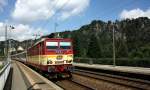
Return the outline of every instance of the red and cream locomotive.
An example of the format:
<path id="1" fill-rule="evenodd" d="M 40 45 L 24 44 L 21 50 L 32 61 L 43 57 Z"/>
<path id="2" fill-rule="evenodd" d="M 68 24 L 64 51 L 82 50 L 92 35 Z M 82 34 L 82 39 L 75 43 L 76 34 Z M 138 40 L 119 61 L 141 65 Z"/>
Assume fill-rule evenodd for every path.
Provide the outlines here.
<path id="1" fill-rule="evenodd" d="M 66 73 L 70 75 L 72 74 L 70 74 L 73 69 L 72 62 L 73 64 L 73 50 L 72 41 L 71 39 L 57 38 L 42 38 L 36 42 L 32 47 L 27 50 L 27 55 L 26 64 L 30 65 L 31 66 L 36 68 L 45 73 L 52 74 L 52 73 L 57 75 L 60 74 Z"/>

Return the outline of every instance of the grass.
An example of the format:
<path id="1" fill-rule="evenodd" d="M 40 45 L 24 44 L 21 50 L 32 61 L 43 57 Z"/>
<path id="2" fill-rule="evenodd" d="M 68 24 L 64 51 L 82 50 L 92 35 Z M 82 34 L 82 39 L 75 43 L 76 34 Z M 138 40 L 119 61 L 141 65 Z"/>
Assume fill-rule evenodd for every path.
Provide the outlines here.
<path id="1" fill-rule="evenodd" d="M 0 65 L 0 71 L 3 67 L 3 65 Z"/>
<path id="2" fill-rule="evenodd" d="M 5 59 L 5 57 L 0 55 L 0 70 L 4 67 L 3 62 Z"/>

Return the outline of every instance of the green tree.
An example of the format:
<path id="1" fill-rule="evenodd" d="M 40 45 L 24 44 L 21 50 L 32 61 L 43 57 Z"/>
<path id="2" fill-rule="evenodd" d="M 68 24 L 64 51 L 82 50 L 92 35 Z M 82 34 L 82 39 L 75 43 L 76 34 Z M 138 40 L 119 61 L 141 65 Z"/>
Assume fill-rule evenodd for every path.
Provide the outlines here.
<path id="1" fill-rule="evenodd" d="M 88 46 L 88 49 L 87 56 L 91 58 L 100 58 L 101 56 L 101 52 L 100 54 L 101 51 L 99 46 L 98 41 L 94 33 L 91 37 L 90 42 Z"/>
<path id="2" fill-rule="evenodd" d="M 82 55 L 80 44 L 79 39 L 77 36 L 73 38 L 73 43 L 74 55 L 76 57 L 81 57 Z"/>

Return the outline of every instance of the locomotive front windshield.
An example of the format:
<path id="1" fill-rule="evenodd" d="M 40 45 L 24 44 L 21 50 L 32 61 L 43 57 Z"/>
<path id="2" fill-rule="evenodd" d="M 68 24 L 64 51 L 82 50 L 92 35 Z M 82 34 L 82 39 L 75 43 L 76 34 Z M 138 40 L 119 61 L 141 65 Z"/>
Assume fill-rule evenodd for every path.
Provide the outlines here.
<path id="1" fill-rule="evenodd" d="M 46 42 L 46 48 L 49 49 L 57 49 L 58 47 L 58 42 Z"/>
<path id="2" fill-rule="evenodd" d="M 59 49 L 57 48 L 64 49 L 71 49 L 71 42 L 46 42 L 46 48 L 49 49 Z"/>
<path id="3" fill-rule="evenodd" d="M 60 42 L 59 45 L 60 43 L 60 48 L 63 49 L 71 49 L 71 42 Z"/>

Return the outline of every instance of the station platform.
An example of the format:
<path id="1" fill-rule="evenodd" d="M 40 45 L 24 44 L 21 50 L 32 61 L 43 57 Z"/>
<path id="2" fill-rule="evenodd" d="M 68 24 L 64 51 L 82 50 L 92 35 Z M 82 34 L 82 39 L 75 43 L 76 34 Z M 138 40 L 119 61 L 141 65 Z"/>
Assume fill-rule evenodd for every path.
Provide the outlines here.
<path id="1" fill-rule="evenodd" d="M 13 69 L 10 74 L 13 74 L 8 76 L 11 76 L 11 78 L 9 77 L 5 86 L 4 90 L 6 90 L 10 90 L 10 87 L 9 89 L 7 88 L 11 85 L 11 89 L 12 90 L 63 90 L 63 89 L 56 85 L 52 82 L 39 74 L 31 69 L 25 65 L 17 61 L 12 60 L 12 69 Z M 10 84 L 10 81 L 12 83 Z"/>
<path id="2" fill-rule="evenodd" d="M 24 81 L 23 77 L 18 67 L 15 62 L 12 62 L 13 73 L 12 78 L 12 85 L 11 90 L 21 90 L 19 89 L 23 90 L 27 90 L 27 86 Z"/>
<path id="3" fill-rule="evenodd" d="M 123 66 L 119 66 L 107 65 L 96 64 L 92 64 L 78 63 L 74 63 L 72 64 L 76 67 L 91 68 L 95 69 L 99 70 L 97 69 L 101 70 L 116 71 L 117 72 L 132 73 L 137 74 L 150 75 L 150 68 L 138 67 Z"/>

